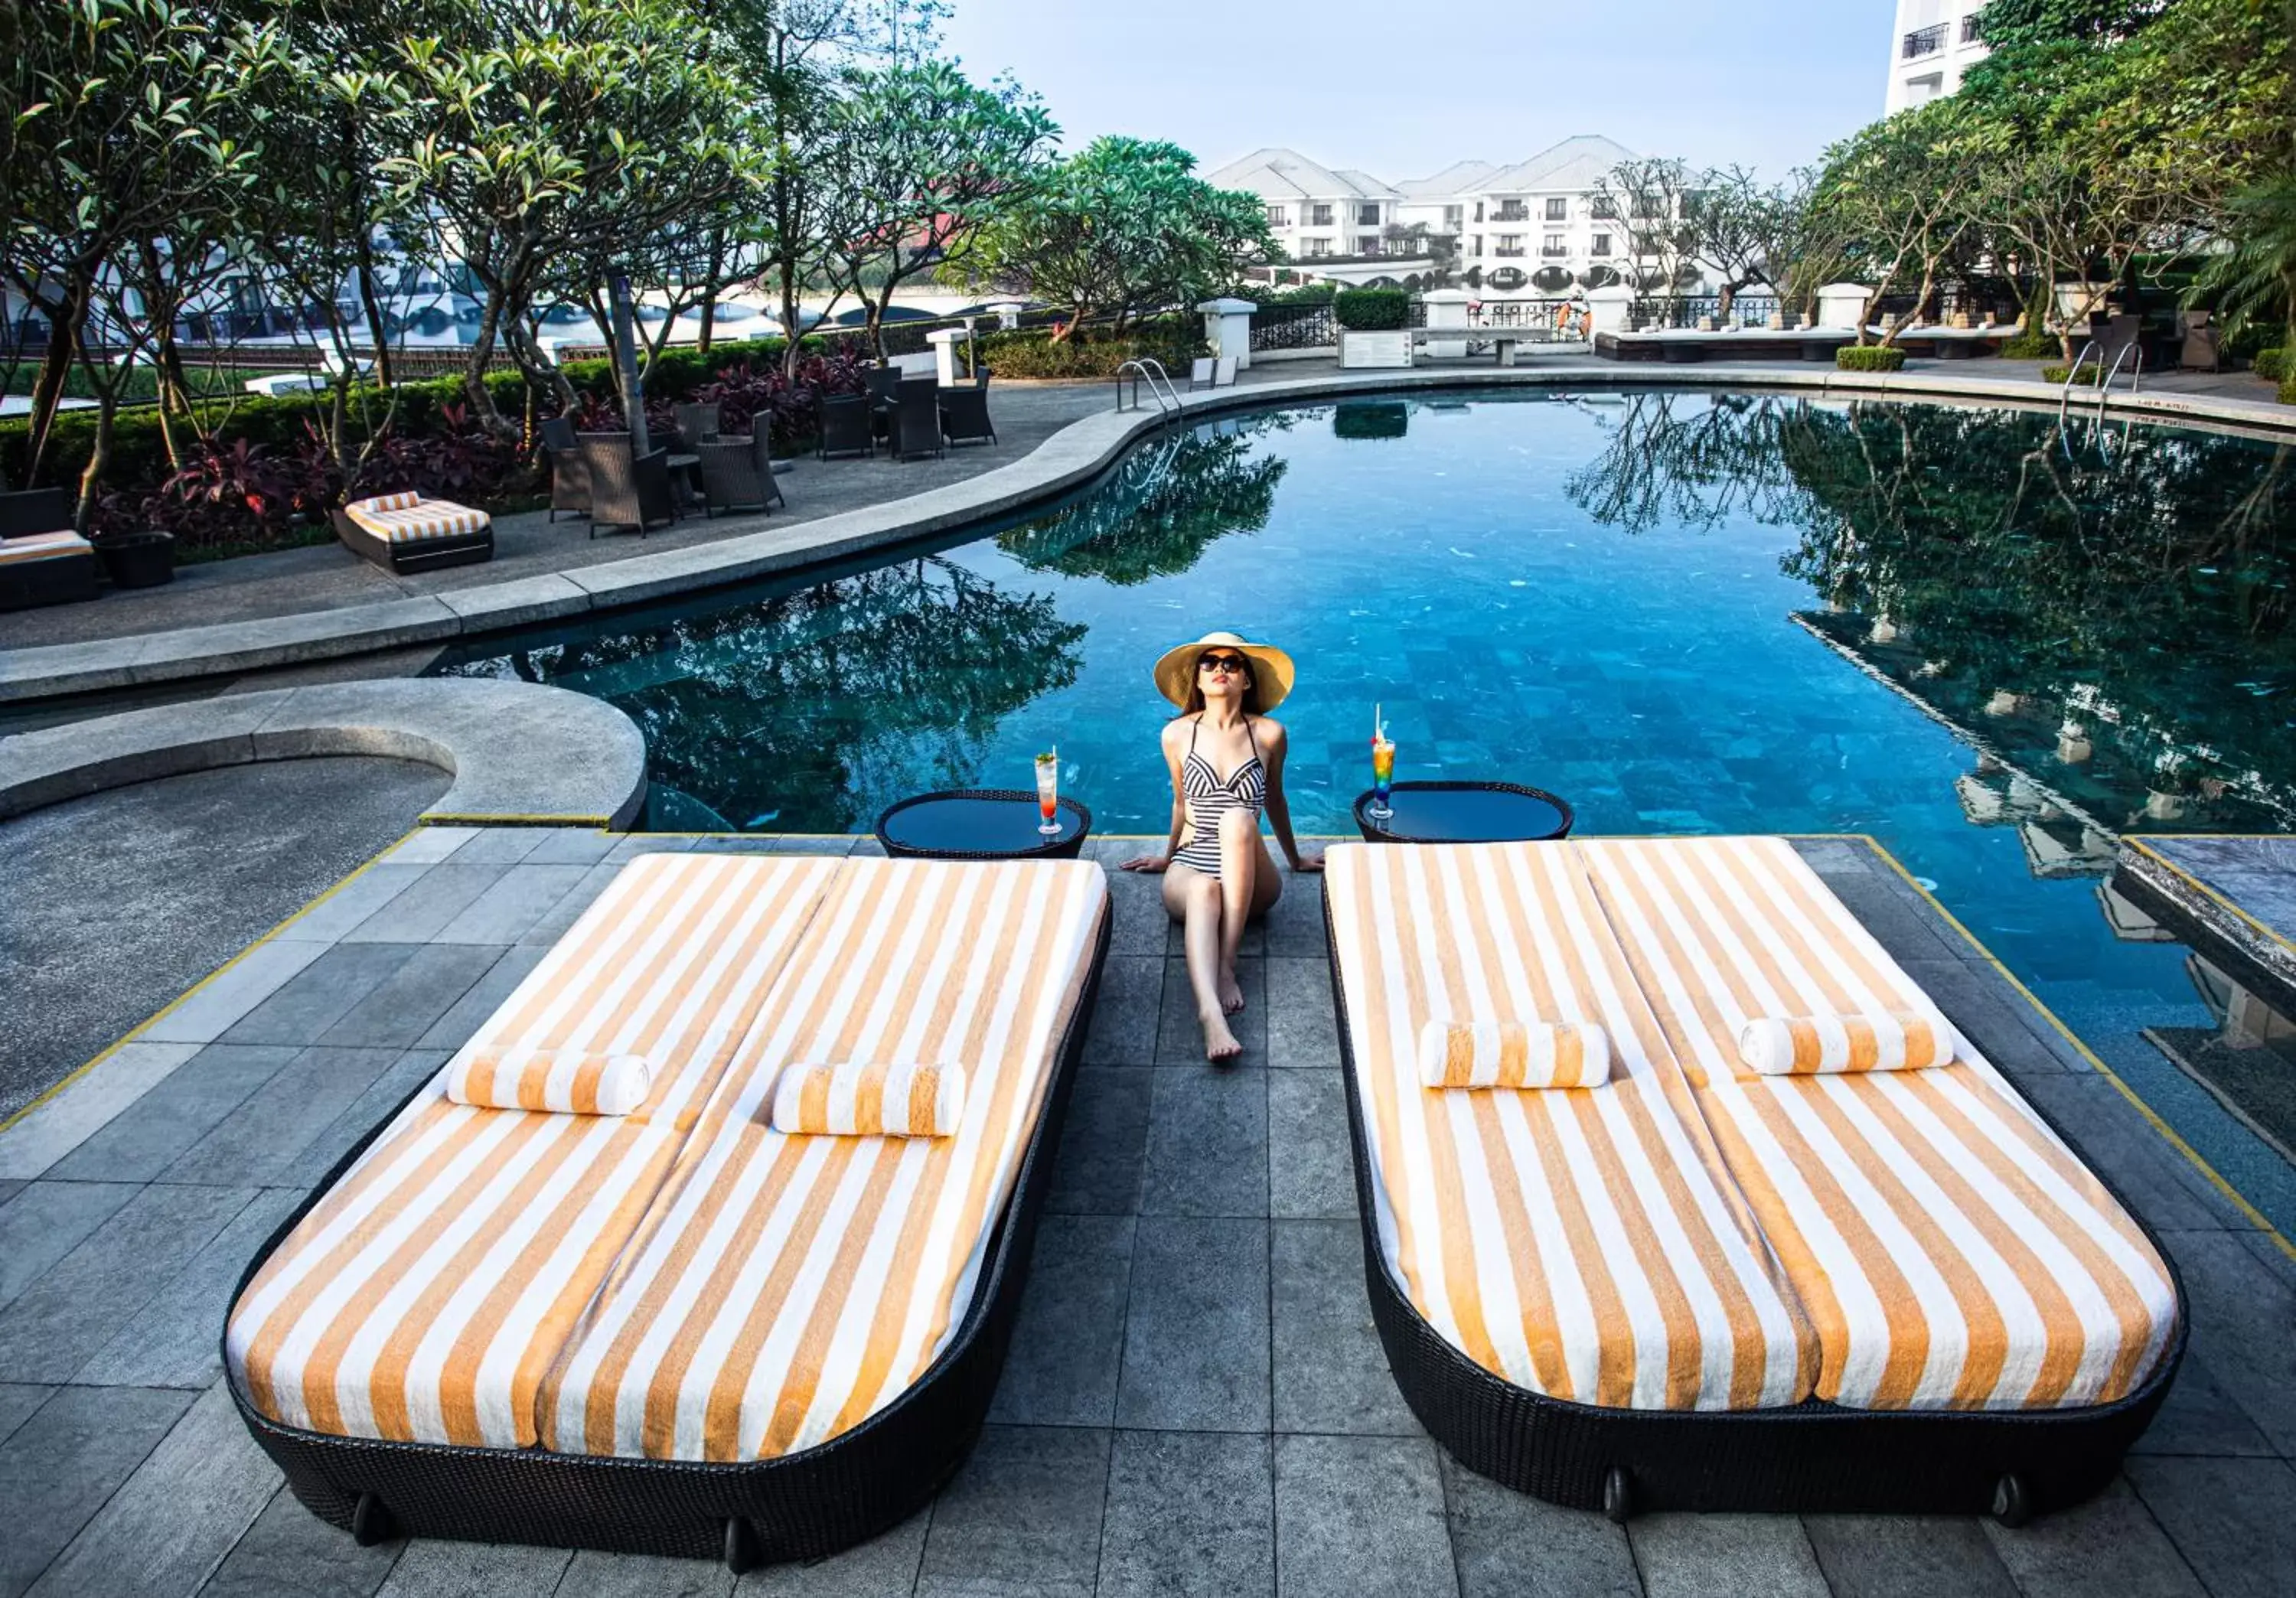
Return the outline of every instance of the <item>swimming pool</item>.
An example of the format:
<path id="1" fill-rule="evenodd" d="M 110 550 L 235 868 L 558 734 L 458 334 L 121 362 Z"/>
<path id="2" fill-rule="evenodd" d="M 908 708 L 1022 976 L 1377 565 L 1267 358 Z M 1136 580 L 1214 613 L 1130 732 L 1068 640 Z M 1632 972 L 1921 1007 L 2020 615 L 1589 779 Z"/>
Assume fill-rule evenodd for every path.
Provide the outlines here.
<path id="1" fill-rule="evenodd" d="M 1161 832 L 1168 812 L 1150 664 L 1168 644 L 1220 627 L 1282 644 L 1298 659 L 1289 787 L 1302 831 L 1339 832 L 1367 775 L 1372 705 L 1383 704 L 1403 777 L 1503 775 L 1567 796 L 1583 832 L 1854 832 L 1873 833 L 2102 1054 L 2273 1215 L 2296 1223 L 2296 1178 L 2137 1033 L 2211 1024 L 2180 946 L 2151 941 L 2102 890 L 2111 830 L 2282 831 L 2296 815 L 2296 465 L 2287 447 L 2233 436 L 1997 410 L 1688 391 L 1492 393 L 1357 400 L 1234 416 L 1146 442 L 1094 488 L 1046 512 L 824 577 L 533 635 L 452 658 L 441 669 L 546 682 L 612 700 L 644 727 L 661 796 L 653 825 L 797 832 L 863 832 L 892 799 L 929 787 L 1030 785 L 1030 757 L 1050 744 L 1101 832 Z"/>

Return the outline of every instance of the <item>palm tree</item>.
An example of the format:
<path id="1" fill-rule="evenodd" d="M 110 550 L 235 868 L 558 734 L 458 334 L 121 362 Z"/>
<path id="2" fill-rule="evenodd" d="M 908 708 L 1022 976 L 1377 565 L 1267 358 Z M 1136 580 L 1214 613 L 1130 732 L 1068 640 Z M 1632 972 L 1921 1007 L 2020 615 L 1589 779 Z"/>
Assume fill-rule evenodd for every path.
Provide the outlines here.
<path id="1" fill-rule="evenodd" d="M 2285 326 L 2284 348 L 2296 351 L 2296 169 L 2272 176 L 2234 195 L 2227 202 L 2225 232 L 2232 248 L 2212 258 L 2193 284 L 2193 299 L 2212 300 L 2222 311 L 2246 320 L 2280 319 Z M 2296 371 L 2283 371 L 2281 398 L 2296 404 Z"/>

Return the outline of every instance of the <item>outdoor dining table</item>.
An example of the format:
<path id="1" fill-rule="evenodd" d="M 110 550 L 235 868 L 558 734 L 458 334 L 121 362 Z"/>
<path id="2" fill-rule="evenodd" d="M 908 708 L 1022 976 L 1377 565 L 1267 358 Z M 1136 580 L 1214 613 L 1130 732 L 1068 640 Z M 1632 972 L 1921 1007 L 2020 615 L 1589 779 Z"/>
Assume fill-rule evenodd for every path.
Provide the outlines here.
<path id="1" fill-rule="evenodd" d="M 1367 790 L 1354 801 L 1353 816 L 1365 841 L 1390 843 L 1444 843 L 1552 840 L 1568 838 L 1575 821 L 1573 811 L 1566 800 L 1542 790 L 1508 783 L 1414 781 L 1393 783 L 1390 792 L 1391 815 L 1374 819 L 1368 812 L 1375 792 Z"/>
<path id="2" fill-rule="evenodd" d="M 1092 815 L 1085 806 L 1065 796 L 1058 800 L 1055 815 L 1061 830 L 1051 836 L 1040 832 L 1040 802 L 1034 790 L 957 790 L 925 793 L 900 800 L 882 812 L 875 829 L 875 837 L 889 856 L 951 860 L 1077 859 L 1092 829 Z"/>

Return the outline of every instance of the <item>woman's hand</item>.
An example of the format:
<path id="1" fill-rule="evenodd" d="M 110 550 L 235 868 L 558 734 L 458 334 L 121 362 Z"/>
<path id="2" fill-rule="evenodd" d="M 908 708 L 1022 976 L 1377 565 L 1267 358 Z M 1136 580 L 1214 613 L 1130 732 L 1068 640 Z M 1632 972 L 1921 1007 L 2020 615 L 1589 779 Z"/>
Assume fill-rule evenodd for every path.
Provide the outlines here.
<path id="1" fill-rule="evenodd" d="M 1124 871 L 1159 875 L 1168 871 L 1171 857 L 1166 854 L 1153 854 L 1136 857 L 1121 863 L 1120 867 Z"/>
<path id="2" fill-rule="evenodd" d="M 1320 874 L 1324 870 L 1324 859 L 1322 851 L 1308 852 L 1303 850 L 1292 863 L 1292 869 L 1294 873 Z"/>

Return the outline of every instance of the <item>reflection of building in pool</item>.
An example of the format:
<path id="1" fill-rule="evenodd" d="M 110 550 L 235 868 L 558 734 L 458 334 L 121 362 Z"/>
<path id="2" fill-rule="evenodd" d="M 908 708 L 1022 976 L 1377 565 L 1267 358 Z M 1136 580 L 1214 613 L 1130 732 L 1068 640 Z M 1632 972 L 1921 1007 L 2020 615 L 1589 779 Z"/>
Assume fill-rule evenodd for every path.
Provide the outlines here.
<path id="1" fill-rule="evenodd" d="M 2017 828 L 2030 872 L 2037 878 L 2085 877 L 2110 873 L 2116 857 L 2112 837 L 2084 815 L 2068 807 L 2062 797 L 1988 752 L 1980 750 L 1976 769 L 1956 780 L 1956 791 L 1964 813 L 1975 825 L 2010 825 Z"/>

